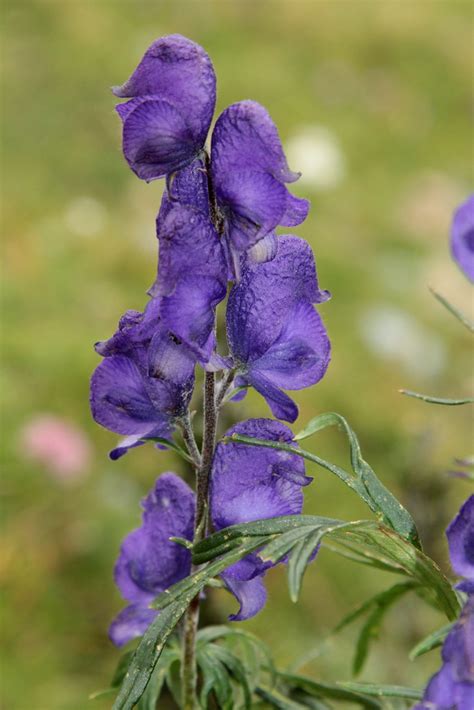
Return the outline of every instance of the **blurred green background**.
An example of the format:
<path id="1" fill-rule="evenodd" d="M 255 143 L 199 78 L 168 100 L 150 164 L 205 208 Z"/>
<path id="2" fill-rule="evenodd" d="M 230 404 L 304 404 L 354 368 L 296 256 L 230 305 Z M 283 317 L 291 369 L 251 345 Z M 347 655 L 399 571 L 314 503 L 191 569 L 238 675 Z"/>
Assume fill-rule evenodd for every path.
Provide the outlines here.
<path id="1" fill-rule="evenodd" d="M 3 272 L 3 522 L 3 706 L 9 710 L 77 710 L 89 707 L 88 694 L 107 685 L 118 655 L 107 638 L 108 623 L 123 604 L 111 578 L 121 538 L 139 523 L 139 501 L 160 471 L 184 471 L 182 464 L 146 446 L 113 463 L 106 458 L 117 437 L 94 424 L 88 410 L 88 378 L 98 362 L 92 343 L 110 335 L 125 308 L 142 308 L 155 272 L 154 220 L 163 185 L 139 182 L 121 156 L 119 124 L 109 86 L 124 82 L 153 38 L 177 31 L 202 44 L 213 58 L 218 78 L 218 114 L 228 103 L 250 97 L 266 105 L 278 126 L 293 169 L 305 172 L 294 191 L 312 200 L 312 215 L 296 232 L 311 242 L 316 254 L 321 286 L 331 290 L 334 298 L 321 308 L 333 344 L 333 359 L 326 378 L 314 388 L 295 395 L 302 411 L 297 427 L 319 412 L 334 410 L 346 416 L 358 433 L 366 458 L 417 518 L 427 550 L 449 570 L 443 530 L 470 489 L 467 482 L 447 476 L 454 457 L 468 454 L 473 422 L 465 408 L 440 408 L 400 396 L 400 386 L 449 397 L 468 393 L 471 347 L 467 332 L 435 302 L 428 290 L 429 283 L 466 310 L 472 297 L 469 286 L 449 257 L 448 232 L 453 208 L 467 196 L 472 178 L 471 90 L 472 86 L 472 7 L 469 2 L 416 0 L 159 1 L 121 0 L 4 0 L 2 10 L 4 33 L 3 219 L 5 265 Z M 300 604 L 290 604 L 282 568 L 268 574 L 269 601 L 263 613 L 245 625 L 268 641 L 280 665 L 303 662 L 300 669 L 322 680 L 349 679 L 355 630 L 349 629 L 322 648 L 322 641 L 344 613 L 392 581 L 391 576 L 359 567 L 323 552 L 307 574 Z M 437 663 L 436 652 L 410 664 L 406 650 L 444 620 L 415 598 L 407 598 L 387 618 L 382 636 L 361 679 L 421 686 Z M 326 472 L 313 470 L 315 481 L 307 491 L 306 512 L 350 519 L 367 516 L 367 511 Z M 339 433 L 327 431 L 310 440 L 311 449 L 339 463 L 347 460 L 347 444 Z M 263 400 L 253 394 L 227 414 L 223 427 L 240 418 L 270 415 Z M 59 425 L 76 427 L 77 460 L 69 461 L 47 416 L 59 418 Z M 225 592 L 212 592 L 204 609 L 208 620 L 223 620 L 236 604 Z"/>

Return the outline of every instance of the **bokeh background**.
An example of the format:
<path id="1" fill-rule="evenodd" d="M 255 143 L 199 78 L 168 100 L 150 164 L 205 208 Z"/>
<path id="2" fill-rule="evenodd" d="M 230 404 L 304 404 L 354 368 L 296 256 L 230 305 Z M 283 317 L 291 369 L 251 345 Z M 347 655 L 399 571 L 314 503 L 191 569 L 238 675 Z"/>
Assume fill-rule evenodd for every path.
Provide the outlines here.
<path id="1" fill-rule="evenodd" d="M 218 113 L 231 102 L 250 97 L 266 105 L 278 125 L 292 168 L 304 173 L 294 192 L 313 201 L 311 216 L 296 232 L 311 242 L 316 254 L 321 285 L 331 290 L 334 298 L 321 308 L 333 343 L 333 360 L 324 382 L 298 395 L 301 426 L 317 413 L 333 409 L 345 415 L 358 433 L 366 458 L 417 518 L 427 550 L 449 570 L 443 530 L 470 489 L 468 482 L 448 476 L 454 457 L 468 455 L 473 422 L 465 408 L 443 408 L 402 397 L 400 386 L 448 397 L 467 394 L 471 370 L 469 334 L 429 295 L 430 284 L 466 311 L 472 304 L 470 287 L 449 257 L 448 235 L 452 209 L 467 196 L 472 178 L 472 6 L 457 0 L 267 0 L 253 1 L 4 0 L 2 10 L 4 32 L 3 229 L 5 237 L 3 279 L 3 532 L 2 579 L 5 591 L 2 618 L 4 708 L 11 710 L 78 710 L 92 706 L 87 695 L 107 685 L 118 655 L 107 638 L 107 624 L 123 604 L 112 582 L 112 570 L 122 536 L 139 524 L 139 501 L 160 471 L 185 469 L 172 457 L 145 446 L 113 464 L 106 456 L 117 438 L 93 423 L 88 410 L 88 378 L 98 362 L 92 343 L 109 336 L 125 308 L 142 308 L 155 273 L 156 247 L 153 225 L 163 185 L 139 182 L 121 156 L 119 124 L 109 86 L 124 82 L 153 38 L 177 31 L 202 44 L 213 58 L 218 77 Z M 388 574 L 371 572 L 323 552 L 308 572 L 299 605 L 289 602 L 283 568 L 268 574 L 269 601 L 263 613 L 245 625 L 268 641 L 280 665 L 292 664 L 322 680 L 349 679 L 355 628 L 326 639 L 344 613 L 393 581 Z M 410 646 L 445 621 L 415 598 L 408 598 L 387 617 L 381 637 L 361 679 L 421 686 L 438 661 L 435 652 L 411 664 L 405 657 Z M 367 516 L 367 511 L 327 473 L 314 469 L 315 482 L 307 491 L 306 512 L 350 519 Z M 328 459 L 346 463 L 348 450 L 342 435 L 327 430 L 310 441 L 309 447 Z M 253 394 L 227 414 L 224 426 L 239 418 L 269 415 L 265 402 Z M 212 592 L 204 613 L 212 621 L 223 620 L 236 604 L 225 592 Z"/>

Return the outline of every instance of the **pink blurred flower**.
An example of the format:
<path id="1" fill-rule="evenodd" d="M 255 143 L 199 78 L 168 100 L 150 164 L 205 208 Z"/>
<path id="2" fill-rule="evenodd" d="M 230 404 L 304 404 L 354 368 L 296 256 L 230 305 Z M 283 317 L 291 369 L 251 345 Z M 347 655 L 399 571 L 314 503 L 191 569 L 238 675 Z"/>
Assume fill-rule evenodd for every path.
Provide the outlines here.
<path id="1" fill-rule="evenodd" d="M 80 478 L 85 474 L 91 458 L 91 448 L 88 440 L 82 430 L 59 417 L 47 414 L 41 414 L 36 416 L 23 426 L 20 432 L 20 440 L 21 453 L 26 457 L 43 465 L 53 477 L 62 482 L 68 482 Z"/>

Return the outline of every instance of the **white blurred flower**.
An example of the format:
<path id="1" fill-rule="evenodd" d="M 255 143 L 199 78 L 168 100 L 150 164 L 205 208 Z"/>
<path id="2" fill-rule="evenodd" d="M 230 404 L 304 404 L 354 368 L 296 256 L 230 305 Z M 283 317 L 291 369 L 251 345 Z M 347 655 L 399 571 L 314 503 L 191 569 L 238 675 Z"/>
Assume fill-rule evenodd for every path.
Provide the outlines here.
<path id="1" fill-rule="evenodd" d="M 291 169 L 301 172 L 300 183 L 316 190 L 322 190 L 331 189 L 339 185 L 346 175 L 346 162 L 337 137 L 325 127 L 315 125 L 302 127 L 286 144 L 285 150 Z"/>
<path id="2" fill-rule="evenodd" d="M 445 347 L 441 339 L 426 328 L 408 313 L 390 305 L 379 305 L 367 309 L 360 318 L 360 334 L 367 348 L 383 360 L 398 362 L 407 373 L 416 377 L 428 378 L 438 375 L 443 369 L 446 359 Z"/>
<path id="3" fill-rule="evenodd" d="M 107 218 L 107 213 L 105 207 L 98 201 L 91 197 L 82 196 L 77 198 L 70 202 L 66 209 L 64 216 L 64 220 L 67 227 L 72 233 L 82 237 L 92 237 L 101 232 L 105 225 Z"/>

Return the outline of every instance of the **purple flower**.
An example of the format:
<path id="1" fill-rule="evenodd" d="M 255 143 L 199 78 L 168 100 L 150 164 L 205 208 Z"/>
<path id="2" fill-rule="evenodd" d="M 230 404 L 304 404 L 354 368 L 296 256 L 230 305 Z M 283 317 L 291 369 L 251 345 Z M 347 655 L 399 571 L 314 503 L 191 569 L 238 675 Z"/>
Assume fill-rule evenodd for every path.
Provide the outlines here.
<path id="1" fill-rule="evenodd" d="M 120 87 L 113 87 L 114 94 L 120 98 L 132 98 L 128 102 L 118 105 L 117 110 L 123 122 L 123 149 L 125 157 L 133 171 L 141 178 L 150 181 L 181 169 L 190 163 L 203 148 L 215 108 L 216 92 L 216 81 L 213 66 L 206 52 L 198 45 L 183 36 L 176 34 L 160 38 L 151 45 L 128 81 Z"/>
<path id="2" fill-rule="evenodd" d="M 229 344 L 238 374 L 236 385 L 251 385 L 264 396 L 274 415 L 278 418 L 292 422 L 297 418 L 298 410 L 294 402 L 281 389 L 298 390 L 318 382 L 326 372 L 330 357 L 330 343 L 321 319 L 311 304 L 323 302 L 329 298 L 328 292 L 319 290 L 314 259 L 308 243 L 296 236 L 283 236 L 279 238 L 276 256 L 270 261 L 263 263 L 247 263 L 243 268 L 241 281 L 233 287 L 229 297 L 227 312 L 227 331 Z"/>
<path id="3" fill-rule="evenodd" d="M 414 706 L 414 710 L 471 710 L 474 706 L 474 596 L 470 596 L 467 601 L 462 611 L 459 619 L 448 635 L 443 645 L 442 654 L 443 663 L 441 669 L 432 677 L 425 690 L 423 700 Z"/>
<path id="4" fill-rule="evenodd" d="M 457 515 L 448 527 L 446 532 L 448 541 L 451 563 L 453 570 L 458 575 L 466 580 L 457 585 L 460 590 L 470 593 L 474 593 L 474 495 L 471 495 L 465 502 Z"/>
<path id="5" fill-rule="evenodd" d="M 452 567 L 458 575 L 464 577 L 464 581 L 458 585 L 459 589 L 467 593 L 468 597 L 459 619 L 448 634 L 442 649 L 442 667 L 431 679 L 425 690 L 422 702 L 417 704 L 413 710 L 471 710 L 474 706 L 474 494 L 463 505 L 458 514 L 448 527 L 447 534 Z"/>
<path id="6" fill-rule="evenodd" d="M 216 342 L 214 330 L 215 308 L 225 297 L 227 291 L 226 262 L 221 242 L 210 221 L 207 182 L 201 161 L 196 160 L 176 176 L 170 188 L 170 195 L 165 194 L 157 221 L 157 231 L 160 247 L 157 279 L 149 293 L 155 297 L 160 297 L 160 315 L 164 324 L 189 347 L 201 364 L 209 366 L 211 357 L 215 350 Z"/>
<path id="7" fill-rule="evenodd" d="M 302 512 L 303 498 L 302 488 L 313 480 L 305 475 L 305 467 L 303 459 L 295 455 L 274 449 L 259 448 L 239 443 L 219 443 L 213 461 L 210 496 L 210 508 L 212 521 L 217 530 L 236 524 L 278 516 L 298 514 Z M 266 593 L 262 577 L 271 564 L 263 563 L 255 552 L 228 568 L 222 575 L 227 587 L 236 597 L 240 605 L 239 612 L 229 618 L 232 620 L 243 620 L 255 615 L 265 605 Z M 293 444 L 293 433 L 284 425 L 269 419 L 253 419 L 238 424 L 229 430 L 226 436 L 237 433 L 264 439 Z"/>
<path id="8" fill-rule="evenodd" d="M 136 311 L 128 311 L 120 321 L 118 330 L 110 339 L 96 345 L 97 352 L 104 356 L 104 360 L 96 369 L 91 379 L 90 401 L 93 418 L 107 429 L 127 437 L 110 453 L 111 459 L 117 459 L 133 447 L 140 445 L 145 438 L 161 437 L 168 438 L 173 431 L 175 419 L 184 413 L 191 399 L 194 382 L 194 363 L 186 346 L 182 343 L 162 325 L 159 316 L 159 299 L 152 299 L 143 314 Z"/>
<path id="9" fill-rule="evenodd" d="M 131 604 L 121 611 L 110 626 L 109 636 L 115 645 L 122 646 L 134 637 L 142 635 L 159 612 L 147 607 L 158 594 L 190 574 L 191 564 L 190 552 L 168 538 L 172 536 L 185 538 L 191 541 L 193 537 L 195 502 L 195 495 L 188 485 L 173 473 L 164 473 L 157 480 L 153 489 L 142 502 L 143 512 L 143 525 L 129 534 L 123 542 L 114 572 L 115 581 L 123 596 Z"/>
<path id="10" fill-rule="evenodd" d="M 228 107 L 217 120 L 212 139 L 212 171 L 218 203 L 226 219 L 226 236 L 237 272 L 239 267 L 240 254 L 246 251 L 278 226 L 296 226 L 305 220 L 309 209 L 309 201 L 293 197 L 284 185 L 298 179 L 299 174 L 289 170 L 277 130 L 267 111 L 259 104 L 253 101 L 242 101 Z"/>
<path id="11" fill-rule="evenodd" d="M 474 283 L 474 195 L 472 195 L 455 211 L 451 231 L 451 252 L 454 259 L 467 277 Z"/>

